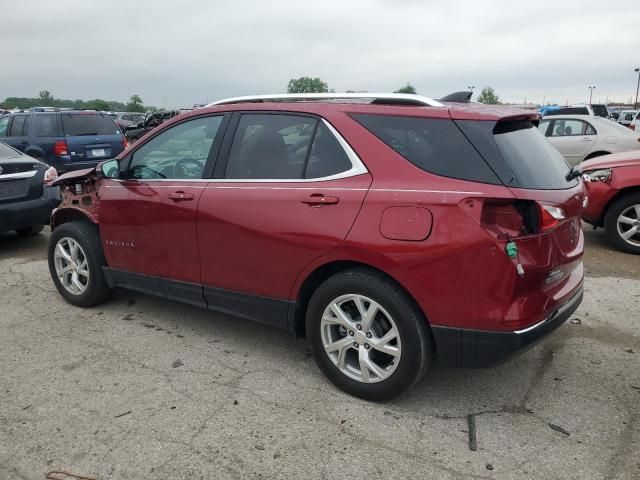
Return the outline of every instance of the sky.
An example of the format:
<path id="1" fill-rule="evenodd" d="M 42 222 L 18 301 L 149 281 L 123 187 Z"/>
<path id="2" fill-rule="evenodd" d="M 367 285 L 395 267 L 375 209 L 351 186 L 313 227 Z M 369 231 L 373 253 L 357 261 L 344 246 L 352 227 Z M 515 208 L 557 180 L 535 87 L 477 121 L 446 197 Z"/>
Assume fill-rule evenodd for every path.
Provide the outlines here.
<path id="1" fill-rule="evenodd" d="M 420 94 L 434 98 L 470 87 L 492 86 L 504 102 L 580 103 L 589 100 L 588 86 L 595 86 L 592 102 L 627 101 L 634 96 L 638 77 L 633 68 L 640 67 L 640 8 L 635 0 L 539 0 L 527 3 L 521 0 L 432 1 L 420 0 L 271 0 L 183 0 L 167 2 L 156 0 L 0 0 L 0 100 L 10 96 L 34 97 L 45 88 L 57 98 L 125 100 L 138 93 L 146 104 L 169 108 L 209 102 L 231 96 L 285 92 L 289 79 L 302 76 L 321 77 L 334 91 L 359 90 L 390 92 L 410 82 Z"/>

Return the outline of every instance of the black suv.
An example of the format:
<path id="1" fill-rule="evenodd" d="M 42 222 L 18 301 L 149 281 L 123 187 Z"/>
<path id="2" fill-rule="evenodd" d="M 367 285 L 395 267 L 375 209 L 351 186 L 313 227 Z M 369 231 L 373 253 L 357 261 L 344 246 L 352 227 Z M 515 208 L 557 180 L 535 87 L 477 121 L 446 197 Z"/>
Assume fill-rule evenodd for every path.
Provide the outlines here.
<path id="1" fill-rule="evenodd" d="M 58 172 L 63 172 L 85 168 L 93 167 L 99 162 L 113 158 L 123 151 L 126 145 L 124 137 L 119 128 L 109 116 L 95 111 L 60 111 L 56 112 L 31 112 L 11 114 L 0 117 L 0 140 L 32 157 L 40 160 L 56 168 Z"/>

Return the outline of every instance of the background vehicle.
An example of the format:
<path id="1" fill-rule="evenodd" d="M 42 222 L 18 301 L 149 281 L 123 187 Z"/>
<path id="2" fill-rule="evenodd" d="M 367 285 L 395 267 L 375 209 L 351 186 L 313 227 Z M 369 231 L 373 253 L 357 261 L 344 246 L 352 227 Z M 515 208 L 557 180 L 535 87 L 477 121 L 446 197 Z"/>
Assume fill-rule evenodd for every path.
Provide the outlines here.
<path id="1" fill-rule="evenodd" d="M 144 121 L 145 116 L 143 113 L 129 112 L 119 112 L 109 115 L 120 129 L 123 133 L 127 127 L 138 124 Z"/>
<path id="2" fill-rule="evenodd" d="M 638 132 L 640 135 L 640 111 L 638 111 L 635 116 L 634 120 L 630 123 L 629 128 L 634 131 Z"/>
<path id="3" fill-rule="evenodd" d="M 586 115 L 564 115 L 548 116 L 541 120 L 538 127 L 551 143 L 564 157 L 569 164 L 576 165 L 584 160 L 607 154 L 640 149 L 640 135 L 610 120 Z"/>
<path id="4" fill-rule="evenodd" d="M 32 112 L 11 114 L 0 117 L 0 140 L 29 155 L 55 167 L 58 172 L 62 172 L 94 166 L 102 160 L 113 158 L 125 149 L 125 140 L 120 130 L 106 114 L 89 111 L 61 111 L 59 112 Z"/>
<path id="5" fill-rule="evenodd" d="M 29 235 L 39 233 L 48 222 L 52 211 L 60 202 L 59 187 L 47 185 L 58 177 L 55 169 L 24 154 L 0 141 L 0 232 L 14 230 L 20 235 Z"/>
<path id="6" fill-rule="evenodd" d="M 583 237 L 579 222 L 585 194 L 580 180 L 570 176 L 567 164 L 535 127 L 537 112 L 470 104 L 444 104 L 417 95 L 368 93 L 269 96 L 232 99 L 182 115 L 163 124 L 115 160 L 103 163 L 99 172 L 73 172 L 59 178 L 65 200 L 53 216 L 48 265 L 56 288 L 68 302 L 86 307 L 105 299 L 114 285 L 136 289 L 283 328 L 308 338 L 320 369 L 339 387 L 362 398 L 381 400 L 399 394 L 420 379 L 433 359 L 445 365 L 478 367 L 498 363 L 538 341 L 563 323 L 581 302 Z"/>
<path id="7" fill-rule="evenodd" d="M 596 116 L 604 118 L 609 118 L 610 115 L 607 106 L 603 104 L 588 104 L 586 105 L 575 105 L 567 107 L 551 108 L 547 108 L 544 112 L 543 116 L 568 115 L 566 114 L 579 115 L 585 115 Z"/>
<path id="8" fill-rule="evenodd" d="M 129 125 L 124 131 L 125 137 L 130 144 L 134 143 L 156 127 L 166 121 L 182 113 L 178 110 L 173 110 L 171 111 L 166 111 L 149 113 L 141 123 Z"/>
<path id="9" fill-rule="evenodd" d="M 619 113 L 617 120 L 617 124 L 618 123 L 624 126 L 629 127 L 634 120 L 638 112 L 634 110 L 624 110 L 620 112 Z"/>
<path id="10" fill-rule="evenodd" d="M 583 163 L 583 176 L 588 194 L 589 202 L 588 206 L 583 213 L 583 220 L 595 226 L 604 227 L 608 238 L 613 245 L 620 250 L 631 253 L 640 254 L 640 151 L 609 155 L 592 160 Z"/>

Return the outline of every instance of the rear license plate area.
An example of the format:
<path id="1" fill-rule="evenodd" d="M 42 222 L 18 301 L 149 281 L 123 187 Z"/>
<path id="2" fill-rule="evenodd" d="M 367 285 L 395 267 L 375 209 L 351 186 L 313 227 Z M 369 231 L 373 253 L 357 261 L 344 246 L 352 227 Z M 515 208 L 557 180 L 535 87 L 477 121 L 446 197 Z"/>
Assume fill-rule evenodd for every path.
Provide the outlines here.
<path id="1" fill-rule="evenodd" d="M 22 197 L 22 196 L 26 195 L 28 187 L 28 180 L 24 179 L 18 180 L 12 180 L 0 181 L 0 200 L 4 200 Z"/>

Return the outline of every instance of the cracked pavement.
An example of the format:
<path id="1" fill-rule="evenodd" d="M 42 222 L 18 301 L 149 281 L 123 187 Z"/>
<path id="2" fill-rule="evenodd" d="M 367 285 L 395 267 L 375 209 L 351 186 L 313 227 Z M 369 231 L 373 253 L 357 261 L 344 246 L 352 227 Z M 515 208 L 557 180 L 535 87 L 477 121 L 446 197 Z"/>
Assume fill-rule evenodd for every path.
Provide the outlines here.
<path id="1" fill-rule="evenodd" d="M 229 317 L 137 293 L 117 291 L 108 302 L 93 309 L 80 309 L 66 304 L 50 282 L 46 261 L 47 232 L 26 240 L 5 233 L 0 238 L 0 479 L 43 479 L 49 471 L 62 470 L 97 479 L 304 478 L 563 479 L 640 479 L 640 258 L 609 250 L 600 231 L 587 231 L 585 300 L 574 316 L 581 323 L 567 323 L 537 347 L 501 367 L 484 370 L 431 370 L 423 381 L 405 395 L 385 404 L 374 404 L 350 397 L 334 388 L 317 369 L 304 342 L 296 341 L 290 334 Z M 478 450 L 468 450 L 467 414 L 475 415 Z M 550 423 L 568 431 L 569 436 L 550 427 Z"/>

